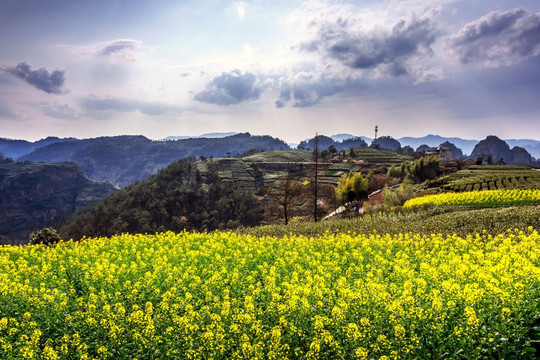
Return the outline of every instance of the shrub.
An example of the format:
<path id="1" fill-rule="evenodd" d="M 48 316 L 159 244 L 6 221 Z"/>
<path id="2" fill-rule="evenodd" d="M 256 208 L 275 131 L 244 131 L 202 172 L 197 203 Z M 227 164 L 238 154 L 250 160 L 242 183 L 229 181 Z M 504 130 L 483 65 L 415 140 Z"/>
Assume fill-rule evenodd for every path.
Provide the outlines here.
<path id="1" fill-rule="evenodd" d="M 30 235 L 30 239 L 29 244 L 32 245 L 43 244 L 48 246 L 49 245 L 55 244 L 63 240 L 62 239 L 55 229 L 47 227 L 37 232 L 32 232 Z"/>
<path id="2" fill-rule="evenodd" d="M 397 189 L 393 189 L 386 187 L 383 190 L 383 196 L 385 204 L 390 207 L 397 206 L 401 206 L 408 200 L 414 197 L 414 190 L 413 185 L 411 180 L 407 177 L 403 182 Z"/>
<path id="3" fill-rule="evenodd" d="M 337 199 L 340 204 L 344 204 L 356 200 L 361 200 L 367 197 L 369 185 L 370 180 L 372 175 L 371 173 L 365 176 L 358 172 L 352 172 L 342 176 L 339 181 L 335 190 L 335 194 Z"/>

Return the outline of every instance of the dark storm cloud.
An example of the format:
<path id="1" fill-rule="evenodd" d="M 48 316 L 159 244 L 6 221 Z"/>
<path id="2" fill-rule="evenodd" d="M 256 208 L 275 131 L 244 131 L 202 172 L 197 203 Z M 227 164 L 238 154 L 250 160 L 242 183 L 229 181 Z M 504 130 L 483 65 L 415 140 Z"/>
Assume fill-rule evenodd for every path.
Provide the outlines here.
<path id="1" fill-rule="evenodd" d="M 431 18 L 420 18 L 412 17 L 411 19 L 398 21 L 391 29 L 381 29 L 369 31 L 360 31 L 356 29 L 356 22 L 348 22 L 342 21 L 336 25 L 335 21 L 327 19 L 313 23 L 319 28 L 316 39 L 301 46 L 304 51 L 320 51 L 323 56 L 338 60 L 342 64 L 353 69 L 378 69 L 390 75 L 398 76 L 407 74 L 406 62 L 412 57 L 427 53 L 431 54 L 431 47 L 441 32 Z"/>
<path id="2" fill-rule="evenodd" d="M 137 100 L 113 98 L 103 98 L 93 95 L 82 100 L 81 105 L 86 111 L 89 116 L 102 119 L 111 117 L 110 114 L 116 112 L 131 112 L 138 111 L 143 114 L 153 116 L 157 116 L 169 113 L 179 113 L 183 111 L 183 109 L 177 106 L 165 104 L 157 102 L 146 102 Z"/>
<path id="3" fill-rule="evenodd" d="M 222 73 L 222 75 L 216 77 L 206 85 L 206 90 L 195 94 L 194 99 L 201 102 L 225 106 L 228 105 L 238 104 L 245 101 L 258 99 L 262 91 L 257 77 L 255 74 L 248 72 L 243 73 L 239 70 L 234 70 L 228 73 Z"/>
<path id="4" fill-rule="evenodd" d="M 41 68 L 37 70 L 31 70 L 30 65 L 25 62 L 21 62 L 15 67 L 7 67 L 6 70 L 24 81 L 40 90 L 41 90 L 50 94 L 61 94 L 65 79 L 64 75 L 66 71 L 60 70 L 55 70 L 51 72 L 44 68 Z"/>
<path id="5" fill-rule="evenodd" d="M 285 107 L 287 103 L 291 100 L 291 92 L 290 88 L 286 88 L 281 91 L 278 99 L 275 103 L 276 107 L 281 108 Z"/>
<path id="6" fill-rule="evenodd" d="M 456 54 L 462 63 L 482 63 L 489 66 L 496 66 L 516 63 L 526 58 L 539 55 L 540 51 L 540 13 L 534 13 L 522 8 L 518 8 L 507 11 L 493 11 L 477 20 L 465 25 L 457 35 L 449 39 L 448 45 Z"/>
<path id="7" fill-rule="evenodd" d="M 278 99 L 276 102 L 276 107 L 281 108 L 287 106 L 292 100 L 292 107 L 309 107 L 317 104 L 325 97 L 331 96 L 343 90 L 342 86 L 329 82 L 317 82 L 319 83 L 302 84 L 298 84 L 282 90 Z"/>
<path id="8" fill-rule="evenodd" d="M 350 90 L 354 91 L 362 88 L 362 84 L 361 80 L 348 77 L 335 76 L 313 72 L 311 73 L 304 73 L 300 78 L 289 80 L 282 80 L 281 90 L 278 99 L 275 103 L 276 107 L 281 108 L 291 105 L 294 107 L 309 107 L 320 103 L 323 98 L 332 96 L 339 93 Z"/>

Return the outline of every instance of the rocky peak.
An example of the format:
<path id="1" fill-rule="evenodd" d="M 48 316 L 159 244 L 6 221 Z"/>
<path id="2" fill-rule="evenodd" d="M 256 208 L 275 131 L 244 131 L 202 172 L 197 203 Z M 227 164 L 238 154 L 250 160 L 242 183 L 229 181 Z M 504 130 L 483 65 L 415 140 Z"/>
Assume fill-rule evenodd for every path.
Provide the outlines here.
<path id="1" fill-rule="evenodd" d="M 505 164 L 520 165 L 531 165 L 533 162 L 531 155 L 523 148 L 515 146 L 512 150 L 505 141 L 495 136 L 488 136 L 487 138 L 481 141 L 476 145 L 471 154 L 473 160 L 482 158 L 484 164 L 490 161 L 496 164 L 502 160 Z"/>

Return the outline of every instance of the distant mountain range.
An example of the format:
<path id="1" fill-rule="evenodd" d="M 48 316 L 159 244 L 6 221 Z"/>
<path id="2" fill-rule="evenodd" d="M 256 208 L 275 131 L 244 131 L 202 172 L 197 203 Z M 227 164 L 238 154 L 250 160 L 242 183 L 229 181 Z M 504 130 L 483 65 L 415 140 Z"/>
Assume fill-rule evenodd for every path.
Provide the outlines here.
<path id="1" fill-rule="evenodd" d="M 453 144 L 458 148 L 462 150 L 463 154 L 470 154 L 479 140 L 473 140 L 463 139 L 455 137 L 444 137 L 437 135 L 427 135 L 427 136 L 415 138 L 416 137 L 403 137 L 398 139 L 403 146 L 408 145 L 415 149 L 423 145 L 427 145 L 431 147 L 435 147 L 445 142 L 449 142 Z"/>
<path id="2" fill-rule="evenodd" d="M 206 133 L 201 135 L 195 136 L 169 136 L 163 139 L 164 140 L 168 141 L 173 140 L 182 140 L 194 138 L 222 138 L 231 136 L 239 134 L 238 132 L 216 132 L 214 133 Z"/>
<path id="3" fill-rule="evenodd" d="M 235 157 L 254 150 L 265 151 L 270 150 L 291 149 L 284 141 L 268 136 L 254 136 L 248 133 L 240 133 L 229 136 L 209 138 L 205 137 L 163 141 L 154 141 L 142 136 L 125 136 L 103 137 L 88 139 L 69 139 L 49 138 L 34 143 L 18 140 L 1 139 L 0 150 L 7 157 L 11 157 L 21 161 L 46 162 L 56 162 L 73 161 L 77 163 L 88 177 L 97 181 L 107 180 L 120 187 L 124 187 L 137 181 L 144 179 L 178 159 L 189 157 Z"/>
<path id="4" fill-rule="evenodd" d="M 89 178 L 96 181 L 109 181 L 119 187 L 123 187 L 146 178 L 176 160 L 188 157 L 236 157 L 249 152 L 285 149 L 290 149 L 289 145 L 283 141 L 269 136 L 254 136 L 248 133 L 209 133 L 194 137 L 169 137 L 165 140 L 151 140 L 143 136 L 119 136 L 82 139 L 50 137 L 34 142 L 22 140 L 0 139 L 0 154 L 21 161 L 46 162 L 58 162 L 75 161 Z M 443 143 L 455 145 L 465 156 L 469 156 L 480 141 L 434 135 L 429 135 L 422 137 L 404 137 L 397 139 L 382 136 L 377 139 L 379 143 L 384 138 L 388 143 L 391 139 L 394 150 L 408 146 L 413 149 L 403 149 L 409 152 L 426 146 L 435 147 Z M 319 135 L 321 150 L 326 150 L 331 144 L 339 151 L 372 145 L 373 139 L 368 137 L 358 137 L 351 134 L 336 134 L 331 137 Z M 509 146 L 522 148 L 535 158 L 540 160 L 540 141 L 525 139 L 511 139 L 506 141 Z M 309 149 L 313 147 L 312 138 L 299 143 L 298 147 Z M 526 160 L 527 154 L 522 154 L 518 158 Z M 379 144 L 382 149 L 384 145 Z"/>
<path id="5" fill-rule="evenodd" d="M 464 139 L 456 137 L 445 137 L 437 135 L 427 135 L 422 137 L 403 137 L 395 139 L 400 142 L 402 147 L 409 146 L 416 150 L 419 147 L 423 145 L 427 145 L 431 147 L 435 147 L 445 142 L 449 142 L 453 144 L 458 148 L 461 149 L 464 155 L 470 155 L 475 147 L 481 140 L 469 139 Z M 540 140 L 524 139 L 506 139 L 505 142 L 511 147 L 517 146 L 526 149 L 531 155 L 537 159 L 540 158 Z M 356 138 L 356 135 L 348 134 L 339 134 L 331 136 L 331 138 L 337 141 L 342 141 L 349 138 Z M 374 138 L 360 136 L 370 145 Z"/>
<path id="6" fill-rule="evenodd" d="M 35 142 L 31 142 L 24 140 L 8 139 L 4 138 L 0 138 L 0 155 L 6 157 L 10 158 L 15 159 L 23 155 L 31 152 L 37 149 L 54 143 L 60 142 L 64 142 L 76 140 L 75 138 L 69 138 L 47 137 L 47 138 L 39 140 Z"/>

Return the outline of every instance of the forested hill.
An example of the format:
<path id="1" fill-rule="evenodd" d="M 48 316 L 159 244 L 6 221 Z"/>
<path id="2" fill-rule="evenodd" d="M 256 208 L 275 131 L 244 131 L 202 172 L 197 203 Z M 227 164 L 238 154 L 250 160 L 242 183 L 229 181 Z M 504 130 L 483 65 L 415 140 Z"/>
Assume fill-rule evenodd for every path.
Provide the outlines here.
<path id="1" fill-rule="evenodd" d="M 85 236 L 109 236 L 125 232 L 134 233 L 152 233 L 170 230 L 177 232 L 184 230 L 212 230 L 220 228 L 233 228 L 241 225 L 250 226 L 259 224 L 263 217 L 263 206 L 254 194 L 254 189 L 248 189 L 235 177 L 224 179 L 220 170 L 224 165 L 219 165 L 220 161 L 211 160 L 195 162 L 189 159 L 182 159 L 172 164 L 146 179 L 123 189 L 104 200 L 77 213 L 61 226 L 60 233 L 64 239 L 79 239 Z M 232 159 L 224 159 L 236 163 L 242 162 Z"/>
<path id="2" fill-rule="evenodd" d="M 58 163 L 47 163 L 15 162 L 10 159 L 0 158 L 0 236 L 4 243 L 22 243 L 26 242 L 31 231 L 35 231 L 49 225 L 55 224 L 64 217 L 70 215 L 78 209 L 104 198 L 117 190 L 112 184 L 104 182 L 100 183 L 92 181 L 86 177 L 77 164 L 72 162 Z"/>
<path id="3" fill-rule="evenodd" d="M 290 149 L 284 141 L 268 136 L 254 136 L 248 133 L 242 133 L 222 138 L 195 138 L 170 141 L 153 141 L 143 136 L 127 136 L 103 137 L 92 139 L 74 140 L 67 142 L 60 142 L 39 148 L 34 151 L 19 158 L 21 160 L 42 161 L 47 162 L 76 161 L 88 177 L 97 181 L 107 180 L 118 186 L 123 187 L 146 178 L 171 163 L 179 159 L 192 156 L 197 157 L 232 157 L 240 155 L 252 150 L 269 150 Z"/>

